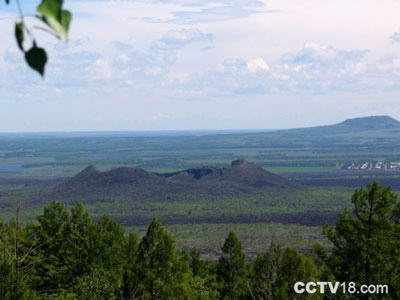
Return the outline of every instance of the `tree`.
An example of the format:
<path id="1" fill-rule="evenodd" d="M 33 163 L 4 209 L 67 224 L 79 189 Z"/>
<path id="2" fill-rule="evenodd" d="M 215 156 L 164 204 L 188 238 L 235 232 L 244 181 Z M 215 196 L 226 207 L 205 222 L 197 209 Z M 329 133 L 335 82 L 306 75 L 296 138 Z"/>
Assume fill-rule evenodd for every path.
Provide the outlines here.
<path id="1" fill-rule="evenodd" d="M 123 275 L 124 266 L 127 260 L 125 254 L 126 240 L 123 228 L 107 216 L 102 216 L 97 225 L 97 233 L 92 244 L 96 245 L 94 251 L 95 251 L 94 255 L 95 259 L 94 264 L 108 270 L 112 270 L 115 275 L 115 280 Z"/>
<path id="2" fill-rule="evenodd" d="M 189 283 L 191 275 L 187 261 L 179 256 L 175 244 L 175 238 L 167 231 L 163 227 L 160 220 L 156 218 L 151 223 L 148 228 L 146 235 L 142 239 L 139 245 L 136 268 L 136 275 L 140 280 L 137 289 L 137 296 L 152 299 L 185 299 L 185 295 L 191 294 Z"/>
<path id="3" fill-rule="evenodd" d="M 74 265 L 71 266 L 71 249 L 69 243 L 69 238 L 71 234 L 70 213 L 61 202 L 54 202 L 44 208 L 44 213 L 38 217 L 38 223 L 27 225 L 27 229 L 31 246 L 40 245 L 29 259 L 29 263 L 35 266 L 32 276 L 34 288 L 42 291 L 61 291 L 72 284 L 73 271 Z"/>
<path id="4" fill-rule="evenodd" d="M 88 274 L 86 274 L 79 278 L 77 284 L 75 288 L 78 299 L 86 299 L 107 300 L 111 300 L 118 299 L 119 291 L 120 287 L 119 283 L 115 281 L 115 278 L 112 273 L 113 270 L 108 270 L 100 268 L 95 268 Z"/>
<path id="5" fill-rule="evenodd" d="M 218 286 L 216 282 L 216 277 L 210 269 L 210 263 L 205 261 L 201 259 L 199 250 L 193 248 L 188 255 L 189 265 L 193 276 L 190 283 L 191 288 L 193 291 L 193 299 L 218 299 L 219 297 Z"/>
<path id="6" fill-rule="evenodd" d="M 278 269 L 277 275 L 276 286 L 274 286 L 274 295 L 273 299 L 322 299 L 324 296 L 318 293 L 312 294 L 296 294 L 293 287 L 296 282 L 315 282 L 320 281 L 321 275 L 319 270 L 316 266 L 311 258 L 299 253 L 295 250 L 290 248 L 287 248 L 282 255 Z"/>
<path id="7" fill-rule="evenodd" d="M 98 223 L 94 222 L 80 203 L 68 210 L 61 202 L 54 202 L 44 208 L 44 213 L 38 217 L 38 223 L 26 225 L 26 229 L 29 235 L 30 247 L 35 249 L 27 260 L 34 268 L 30 279 L 33 288 L 44 293 L 55 294 L 74 290 L 79 279 L 80 287 L 84 286 L 82 280 L 86 281 L 91 279 L 95 284 L 112 277 L 112 286 L 120 288 L 122 284 L 123 268 L 126 263 L 125 249 L 126 241 L 122 228 L 108 217 L 101 217 Z M 99 279 L 97 270 L 108 270 L 107 276 Z"/>
<path id="8" fill-rule="evenodd" d="M 37 6 L 36 11 L 39 14 L 36 16 L 46 27 L 36 26 L 28 26 L 26 18 L 22 10 L 20 0 L 4 0 L 8 6 L 11 2 L 15 2 L 19 15 L 19 17 L 15 24 L 15 36 L 18 47 L 24 55 L 26 63 L 43 77 L 45 72 L 45 66 L 48 59 L 45 49 L 37 46 L 37 42 L 32 30 L 40 30 L 45 31 L 58 38 L 67 40 L 72 14 L 67 10 L 63 9 L 63 0 L 41 0 L 40 4 Z M 29 38 L 31 45 L 28 51 L 25 46 L 27 36 Z"/>
<path id="9" fill-rule="evenodd" d="M 129 233 L 126 244 L 125 249 L 126 264 L 125 265 L 123 277 L 123 295 L 125 299 L 134 299 L 137 292 L 139 278 L 137 277 L 135 272 L 136 268 L 138 251 L 139 241 L 138 236 L 134 233 Z"/>
<path id="10" fill-rule="evenodd" d="M 318 268 L 312 259 L 297 252 L 296 250 L 288 248 L 284 251 L 281 246 L 272 241 L 267 251 L 258 255 L 254 264 L 254 278 L 253 283 L 256 299 L 318 299 L 323 298 L 317 294 L 308 295 L 308 294 L 299 295 L 294 293 L 294 284 L 299 281 L 306 282 L 313 281 L 317 281 L 321 279 L 321 274 Z"/>
<path id="11" fill-rule="evenodd" d="M 248 290 L 246 285 L 245 262 L 245 255 L 242 249 L 242 245 L 234 232 L 230 232 L 227 237 L 222 248 L 222 255 L 219 260 L 217 278 L 222 283 L 221 294 L 221 298 L 232 299 L 238 299 L 246 294 Z"/>
<path id="12" fill-rule="evenodd" d="M 326 256 L 325 260 L 339 281 L 353 281 L 359 284 L 388 284 L 392 297 L 396 299 L 400 297 L 400 227 L 399 223 L 400 217 L 400 203 L 396 195 L 390 187 L 382 188 L 379 183 L 373 182 L 364 189 L 357 189 L 352 196 L 353 209 L 351 215 L 347 210 L 342 214 L 334 227 L 324 226 L 324 233 L 333 244 L 332 254 Z"/>
<path id="13" fill-rule="evenodd" d="M 262 299 L 273 299 L 273 288 L 277 281 L 278 271 L 280 267 L 283 251 L 282 247 L 278 244 L 273 241 L 271 241 L 269 248 L 266 252 L 258 254 L 256 259 L 254 263 L 254 278 L 253 280 L 254 292 L 256 296 Z"/>
<path id="14" fill-rule="evenodd" d="M 0 221 L 0 291 L 1 299 L 32 299 L 33 292 L 29 290 L 26 278 L 26 271 L 24 267 L 21 271 L 21 263 L 24 263 L 24 260 L 18 260 L 16 256 L 18 254 L 15 248 L 15 241 L 16 237 L 15 233 L 16 229 L 16 223 L 13 219 L 9 224 L 5 224 Z"/>
<path id="15" fill-rule="evenodd" d="M 196 276 L 203 277 L 203 278 L 207 276 L 208 272 L 207 265 L 207 263 L 201 259 L 199 250 L 195 248 L 194 248 L 190 251 L 189 258 L 189 265 L 193 275 Z"/>

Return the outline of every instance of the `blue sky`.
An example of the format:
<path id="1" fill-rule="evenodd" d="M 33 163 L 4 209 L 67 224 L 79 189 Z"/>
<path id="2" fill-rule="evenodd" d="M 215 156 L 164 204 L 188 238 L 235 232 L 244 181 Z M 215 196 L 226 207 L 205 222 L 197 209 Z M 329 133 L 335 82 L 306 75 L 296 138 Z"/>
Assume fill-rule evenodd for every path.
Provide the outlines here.
<path id="1" fill-rule="evenodd" d="M 257 128 L 290 128 L 334 123 L 352 117 L 388 114 L 400 120 L 400 0 L 338 0 L 334 1 L 314 0 L 221 0 L 205 1 L 183 0 L 136 0 L 92 1 L 66 0 L 66 5 L 74 14 L 69 43 L 59 42 L 40 32 L 36 33 L 41 45 L 48 50 L 50 57 L 45 81 L 25 66 L 13 39 L 13 23 L 15 19 L 15 6 L 0 5 L 0 132 L 17 131 L 134 130 L 234 129 Z M 33 15 L 34 1 L 30 1 L 22 6 L 28 15 Z M 31 18 L 27 21 L 34 25 L 36 21 Z"/>

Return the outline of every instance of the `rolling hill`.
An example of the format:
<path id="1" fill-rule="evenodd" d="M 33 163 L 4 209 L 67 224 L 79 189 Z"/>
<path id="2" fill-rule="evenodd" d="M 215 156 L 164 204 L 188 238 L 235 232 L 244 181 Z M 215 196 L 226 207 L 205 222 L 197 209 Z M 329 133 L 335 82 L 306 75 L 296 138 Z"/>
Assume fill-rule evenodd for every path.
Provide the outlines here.
<path id="1" fill-rule="evenodd" d="M 400 133 L 400 122 L 393 118 L 389 116 L 370 116 L 366 117 L 348 119 L 339 123 L 331 125 L 303 128 L 290 129 L 286 130 L 280 130 L 273 133 L 285 136 L 301 135 L 302 136 L 319 136 L 346 135 L 354 133 L 369 132 L 371 135 L 371 132 L 377 132 L 381 131 L 394 130 L 394 132 Z"/>
<path id="2" fill-rule="evenodd" d="M 129 167 L 121 167 L 102 172 L 93 166 L 89 166 L 71 178 L 49 189 L 40 192 L 40 199 L 56 199 L 68 203 L 73 203 L 80 201 L 86 203 L 102 201 L 109 201 L 125 199 L 127 201 L 171 201 L 188 200 L 195 201 L 207 197 L 230 196 L 243 196 L 260 195 L 272 189 L 302 189 L 302 186 L 285 178 L 267 171 L 245 160 L 238 159 L 232 162 L 231 166 L 227 168 L 221 168 L 206 166 L 170 173 L 162 173 L 150 172 L 139 168 Z"/>
<path id="3" fill-rule="evenodd" d="M 82 202 L 95 217 L 105 213 L 124 226 L 133 226 L 147 224 L 153 217 L 158 216 L 167 224 L 192 224 L 247 223 L 277 222 L 288 224 L 297 224 L 313 226 L 335 221 L 338 211 L 347 205 L 346 194 L 333 192 L 307 187 L 283 177 L 267 171 L 257 165 L 242 159 L 231 161 L 231 166 L 224 168 L 205 166 L 186 169 L 181 171 L 166 173 L 150 172 L 136 167 L 121 167 L 102 172 L 93 166 L 89 166 L 74 176 L 49 188 L 27 195 L 23 202 L 25 207 L 36 208 L 57 199 L 68 205 Z"/>

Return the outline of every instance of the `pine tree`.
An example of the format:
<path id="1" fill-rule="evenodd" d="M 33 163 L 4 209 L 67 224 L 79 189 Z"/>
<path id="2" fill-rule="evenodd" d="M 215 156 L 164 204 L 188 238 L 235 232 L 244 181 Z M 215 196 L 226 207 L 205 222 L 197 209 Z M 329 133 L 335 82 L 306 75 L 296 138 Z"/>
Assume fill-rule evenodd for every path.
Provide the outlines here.
<path id="1" fill-rule="evenodd" d="M 147 299 L 185 299 L 185 296 L 191 293 L 189 284 L 191 275 L 187 261 L 181 258 L 178 254 L 175 244 L 175 239 L 162 225 L 160 219 L 154 219 L 149 226 L 146 234 L 139 245 L 136 268 L 136 275 L 139 280 L 137 291 L 137 296 Z"/>
<path id="2" fill-rule="evenodd" d="M 130 232 L 126 238 L 125 253 L 126 263 L 124 269 L 123 280 L 123 284 L 122 291 L 124 299 L 134 299 L 137 292 L 138 280 L 139 280 L 135 271 L 136 270 L 137 260 L 139 241 L 138 236 L 134 233 Z"/>
<path id="3" fill-rule="evenodd" d="M 382 188 L 379 183 L 373 182 L 364 189 L 357 189 L 352 197 L 353 209 L 351 214 L 345 210 L 334 227 L 324 226 L 324 233 L 333 244 L 333 252 L 326 260 L 337 279 L 341 281 L 353 281 L 359 284 L 387 284 L 394 299 L 400 298 L 400 227 L 399 222 L 400 218 L 400 203 L 396 195 L 390 187 Z"/>
<path id="4" fill-rule="evenodd" d="M 322 299 L 324 296 L 318 293 L 312 294 L 296 294 L 294 290 L 294 284 L 297 282 L 315 282 L 320 281 L 321 273 L 311 258 L 301 254 L 295 250 L 288 247 L 283 253 L 281 258 L 279 267 L 278 268 L 276 284 L 273 288 L 273 299 Z"/>
<path id="5" fill-rule="evenodd" d="M 193 276 L 191 280 L 190 284 L 192 291 L 192 299 L 218 299 L 219 297 L 218 286 L 216 280 L 216 276 L 210 272 L 210 263 L 207 262 L 201 259 L 199 249 L 193 248 L 188 255 L 189 265 Z"/>
<path id="6" fill-rule="evenodd" d="M 0 219 L 0 299 L 10 300 L 17 299 L 25 300 L 26 299 L 32 299 L 34 293 L 29 289 L 27 281 L 27 273 L 25 259 L 18 259 L 18 267 L 17 264 L 15 244 L 16 234 L 15 235 L 16 227 L 16 222 L 13 220 L 7 224 L 2 223 Z M 19 228 L 19 237 L 20 241 L 24 241 L 24 232 L 23 228 Z M 26 249 L 22 249 L 24 254 L 26 253 Z M 25 248 L 21 244 L 19 248 Z"/>
<path id="7" fill-rule="evenodd" d="M 205 278 L 208 274 L 207 263 L 201 259 L 199 250 L 195 248 L 194 248 L 190 251 L 189 258 L 189 265 L 193 275 Z"/>
<path id="8" fill-rule="evenodd" d="M 219 261 L 217 274 L 218 276 L 218 281 L 222 284 L 221 291 L 221 297 L 227 299 L 239 299 L 248 293 L 248 289 L 246 280 L 245 255 L 242 249 L 242 245 L 234 232 L 230 232 L 227 237 L 222 248 L 222 255 Z"/>
<path id="9" fill-rule="evenodd" d="M 30 237 L 29 239 L 32 246 L 37 248 L 29 259 L 30 263 L 35 266 L 31 280 L 34 288 L 44 293 L 49 292 L 49 293 L 60 292 L 72 286 L 73 270 L 70 264 L 71 256 L 71 250 L 68 244 L 71 231 L 70 214 L 61 202 L 54 202 L 44 208 L 44 213 L 38 217 L 38 223 L 28 225 L 27 230 Z"/>
<path id="10" fill-rule="evenodd" d="M 253 280 L 254 292 L 257 298 L 264 299 L 272 299 L 273 295 L 273 287 L 276 283 L 279 269 L 280 268 L 283 251 L 282 247 L 278 244 L 273 241 L 272 240 L 269 249 L 264 253 L 258 254 L 256 259 L 254 263 Z"/>

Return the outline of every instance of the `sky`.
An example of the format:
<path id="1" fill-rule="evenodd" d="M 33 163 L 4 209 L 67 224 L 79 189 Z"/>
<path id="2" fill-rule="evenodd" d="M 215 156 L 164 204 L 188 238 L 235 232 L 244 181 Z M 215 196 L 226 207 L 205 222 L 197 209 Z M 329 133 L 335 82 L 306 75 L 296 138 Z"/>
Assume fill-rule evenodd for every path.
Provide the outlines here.
<path id="1" fill-rule="evenodd" d="M 336 123 L 348 118 L 376 115 L 389 115 L 400 120 L 400 0 L 268 0 L 112 0 L 66 0 L 65 5 L 74 15 L 67 44 L 39 31 L 33 30 L 40 46 L 44 46 L 50 55 L 44 80 L 26 66 L 14 40 L 13 28 L 17 17 L 15 3 L 0 5 L 0 132 L 127 130 L 264 129 L 303 127 Z M 34 4 L 39 1 L 22 2 L 22 8 L 27 16 L 27 23 L 35 27 Z"/>

